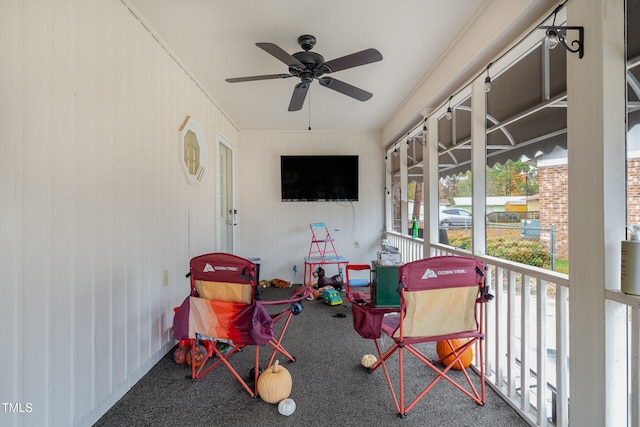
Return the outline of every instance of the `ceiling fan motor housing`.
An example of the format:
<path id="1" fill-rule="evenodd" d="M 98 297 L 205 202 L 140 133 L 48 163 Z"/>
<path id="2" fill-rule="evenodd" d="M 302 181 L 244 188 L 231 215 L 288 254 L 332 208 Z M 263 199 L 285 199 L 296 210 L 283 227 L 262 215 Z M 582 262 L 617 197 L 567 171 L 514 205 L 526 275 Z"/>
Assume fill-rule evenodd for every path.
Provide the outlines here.
<path id="1" fill-rule="evenodd" d="M 289 67 L 290 73 L 297 76 L 305 72 L 310 72 L 312 76 L 318 77 L 326 72 L 323 66 L 325 61 L 323 56 L 314 52 L 305 51 L 294 53 L 292 56 L 305 66 L 305 70 L 300 70 L 296 67 Z"/>

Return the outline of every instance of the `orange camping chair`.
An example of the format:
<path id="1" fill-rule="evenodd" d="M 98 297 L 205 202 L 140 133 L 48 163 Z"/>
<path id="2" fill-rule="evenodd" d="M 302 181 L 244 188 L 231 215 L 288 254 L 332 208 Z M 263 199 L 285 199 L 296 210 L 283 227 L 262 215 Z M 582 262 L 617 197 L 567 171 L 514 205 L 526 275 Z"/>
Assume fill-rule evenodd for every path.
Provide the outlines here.
<path id="1" fill-rule="evenodd" d="M 399 417 L 403 417 L 443 378 L 479 405 L 485 405 L 485 390 L 483 340 L 484 304 L 492 298 L 484 284 L 484 263 L 473 258 L 449 256 L 439 256 L 407 263 L 400 267 L 399 272 L 401 305 L 399 309 L 387 308 L 377 308 L 368 303 L 356 299 L 352 305 L 354 328 L 363 338 L 373 338 L 379 359 L 368 369 L 372 372 L 382 367 Z M 414 356 L 432 370 L 436 375 L 410 403 L 406 404 L 403 358 L 406 352 Z M 465 352 L 477 350 L 475 361 L 479 371 L 479 392 L 461 359 Z M 430 359 L 415 345 L 427 342 L 439 342 L 439 346 L 446 348 L 436 360 Z M 398 395 L 395 390 L 387 365 L 391 356 L 396 353 L 399 364 Z M 382 353 L 378 340 L 382 332 L 392 339 L 390 347 Z M 451 375 L 451 369 L 460 370 L 462 375 Z M 393 312 L 398 315 L 388 315 Z"/>
<path id="2" fill-rule="evenodd" d="M 191 379 L 199 379 L 221 364 L 225 365 L 248 393 L 253 397 L 258 396 L 257 381 L 259 373 L 259 346 L 268 344 L 273 348 L 268 367 L 279 352 L 292 361 L 296 360 L 282 347 L 282 340 L 292 316 L 302 311 L 301 301 L 311 293 L 310 289 L 297 287 L 291 299 L 278 301 L 256 301 L 254 292 L 257 285 L 256 266 L 252 261 L 228 253 L 212 253 L 194 257 L 190 262 L 191 294 L 175 312 L 173 326 L 174 336 L 177 340 L 189 342 L 188 358 L 191 363 Z M 255 345 L 255 361 L 252 371 L 254 383 L 253 389 L 229 362 L 230 356 L 250 345 Z M 274 336 L 273 323 L 285 319 L 285 324 L 278 337 Z M 265 305 L 285 305 L 284 309 L 272 315 L 265 309 Z"/>

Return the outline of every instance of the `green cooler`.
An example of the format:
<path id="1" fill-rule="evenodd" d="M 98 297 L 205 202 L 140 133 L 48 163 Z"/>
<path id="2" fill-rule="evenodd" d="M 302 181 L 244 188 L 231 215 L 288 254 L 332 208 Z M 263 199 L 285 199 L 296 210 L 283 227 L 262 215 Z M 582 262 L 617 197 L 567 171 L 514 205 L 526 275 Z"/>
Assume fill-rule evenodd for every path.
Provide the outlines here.
<path id="1" fill-rule="evenodd" d="M 378 307 L 391 308 L 400 307 L 400 296 L 397 290 L 399 282 L 398 269 L 403 264 L 385 265 L 381 265 L 376 262 L 372 263 L 372 303 Z"/>

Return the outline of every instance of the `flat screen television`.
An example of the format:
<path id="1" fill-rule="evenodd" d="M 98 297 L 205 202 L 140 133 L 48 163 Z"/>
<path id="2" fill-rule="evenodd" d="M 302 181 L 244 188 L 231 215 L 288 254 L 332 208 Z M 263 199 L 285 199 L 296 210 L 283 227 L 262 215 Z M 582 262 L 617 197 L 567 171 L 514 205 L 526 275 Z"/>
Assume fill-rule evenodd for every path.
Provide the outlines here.
<path id="1" fill-rule="evenodd" d="M 283 201 L 358 201 L 359 177 L 359 160 L 357 155 L 282 155 L 281 160 L 281 196 Z"/>

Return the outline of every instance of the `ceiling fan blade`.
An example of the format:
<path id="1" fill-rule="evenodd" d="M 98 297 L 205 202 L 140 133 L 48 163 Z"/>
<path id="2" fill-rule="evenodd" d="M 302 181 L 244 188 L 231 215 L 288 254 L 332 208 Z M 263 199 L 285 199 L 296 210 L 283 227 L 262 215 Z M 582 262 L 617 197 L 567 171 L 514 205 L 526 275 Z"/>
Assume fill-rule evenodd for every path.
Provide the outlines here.
<path id="1" fill-rule="evenodd" d="M 329 77 L 324 77 L 319 79 L 319 83 L 323 86 L 331 89 L 351 97 L 360 101 L 366 101 L 372 97 L 372 94 L 359 88 L 346 83 L 336 79 Z"/>
<path id="2" fill-rule="evenodd" d="M 290 67 L 298 68 L 303 69 L 305 68 L 303 64 L 295 58 L 278 46 L 272 43 L 260 42 L 262 43 L 256 43 L 256 47 L 257 46 L 281 61 Z"/>
<path id="3" fill-rule="evenodd" d="M 331 70 L 328 72 L 334 72 L 379 61 L 383 59 L 381 53 L 375 49 L 371 48 L 325 62 L 324 66 Z"/>
<path id="4" fill-rule="evenodd" d="M 226 82 L 234 83 L 241 82 L 253 81 L 262 80 L 277 79 L 281 79 L 290 77 L 294 76 L 290 74 L 272 74 L 270 75 L 263 75 L 243 77 L 225 79 Z"/>
<path id="5" fill-rule="evenodd" d="M 295 86 L 291 99 L 288 111 L 297 111 L 301 109 L 304 103 L 310 84 L 302 82 Z"/>

